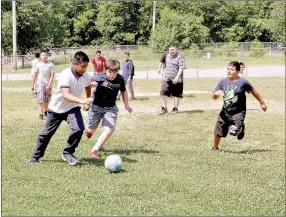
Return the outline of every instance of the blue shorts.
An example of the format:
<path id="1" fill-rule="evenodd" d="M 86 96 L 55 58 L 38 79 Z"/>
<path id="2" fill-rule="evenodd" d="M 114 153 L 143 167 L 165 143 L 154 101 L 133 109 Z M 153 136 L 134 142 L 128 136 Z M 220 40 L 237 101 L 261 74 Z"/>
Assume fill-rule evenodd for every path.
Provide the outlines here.
<path id="1" fill-rule="evenodd" d="M 91 104 L 91 107 L 88 113 L 87 128 L 89 130 L 96 130 L 98 127 L 101 120 L 102 120 L 102 127 L 106 127 L 112 130 L 114 130 L 115 129 L 118 111 L 119 111 L 117 106 L 109 107 L 101 107 L 94 104 Z"/>

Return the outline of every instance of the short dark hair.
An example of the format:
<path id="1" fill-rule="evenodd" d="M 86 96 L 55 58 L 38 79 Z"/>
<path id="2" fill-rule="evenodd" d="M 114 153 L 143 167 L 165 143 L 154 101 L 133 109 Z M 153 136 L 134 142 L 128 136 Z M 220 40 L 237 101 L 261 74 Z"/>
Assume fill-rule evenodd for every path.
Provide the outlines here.
<path id="1" fill-rule="evenodd" d="M 95 54 L 99 54 L 97 53 L 101 54 L 101 51 L 99 50 L 97 50 Z"/>
<path id="2" fill-rule="evenodd" d="M 35 53 L 35 58 L 39 58 L 40 57 L 40 53 L 38 52 Z"/>
<path id="3" fill-rule="evenodd" d="M 242 62 L 239 63 L 239 64 L 244 66 L 246 65 Z"/>
<path id="4" fill-rule="evenodd" d="M 228 66 L 234 66 L 236 69 L 236 71 L 240 71 L 240 63 L 237 61 L 232 61 L 230 62 L 229 62 Z"/>
<path id="5" fill-rule="evenodd" d="M 129 56 L 130 54 L 130 53 L 126 51 L 125 53 L 124 51 L 124 56 L 125 54 Z"/>
<path id="6" fill-rule="evenodd" d="M 89 58 L 84 52 L 80 51 L 79 51 L 75 53 L 73 58 L 72 63 L 77 65 L 83 62 L 89 62 Z"/>
<path id="7" fill-rule="evenodd" d="M 107 61 L 105 65 L 105 69 L 117 70 L 118 72 L 120 69 L 120 63 L 119 61 L 114 59 L 111 59 Z"/>

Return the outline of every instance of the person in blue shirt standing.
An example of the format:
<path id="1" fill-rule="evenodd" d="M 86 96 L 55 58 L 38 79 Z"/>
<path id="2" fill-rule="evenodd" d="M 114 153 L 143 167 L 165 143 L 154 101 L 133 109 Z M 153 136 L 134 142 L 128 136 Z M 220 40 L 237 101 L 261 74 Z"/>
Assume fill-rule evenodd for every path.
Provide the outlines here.
<path id="1" fill-rule="evenodd" d="M 124 55 L 124 59 L 125 59 L 122 64 L 122 75 L 124 79 L 125 85 L 127 85 L 129 89 L 130 95 L 129 101 L 130 100 L 135 100 L 134 91 L 133 83 L 134 71 L 134 66 L 133 62 L 130 58 L 130 54 L 129 52 L 125 52 Z M 119 92 L 117 99 L 118 100 L 119 100 L 121 96 L 121 92 Z"/>

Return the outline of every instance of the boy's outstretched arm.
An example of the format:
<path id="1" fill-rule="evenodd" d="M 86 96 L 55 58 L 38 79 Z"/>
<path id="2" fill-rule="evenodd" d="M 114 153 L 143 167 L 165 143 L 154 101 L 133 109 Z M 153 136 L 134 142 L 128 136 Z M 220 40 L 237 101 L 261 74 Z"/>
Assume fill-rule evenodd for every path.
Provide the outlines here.
<path id="1" fill-rule="evenodd" d="M 122 93 L 122 96 L 125 107 L 125 109 L 128 110 L 129 114 L 130 113 L 133 111 L 131 107 L 129 106 L 128 99 L 128 94 L 126 90 Z"/>
<path id="2" fill-rule="evenodd" d="M 79 98 L 75 96 L 70 93 L 70 89 L 68 88 L 61 88 L 62 94 L 64 98 L 65 99 L 71 102 L 82 104 L 86 104 L 88 105 L 92 103 L 93 101 L 93 99 L 91 98 L 87 98 L 85 99 Z"/>
<path id="3" fill-rule="evenodd" d="M 252 95 L 258 100 L 263 111 L 266 111 L 267 110 L 267 106 L 259 93 L 256 89 L 253 89 L 251 92 Z"/>
<path id="4" fill-rule="evenodd" d="M 217 90 L 219 91 L 215 91 L 212 95 L 212 98 L 215 100 L 219 98 L 219 96 L 223 96 L 222 97 L 224 96 L 224 92 L 221 90 Z"/>

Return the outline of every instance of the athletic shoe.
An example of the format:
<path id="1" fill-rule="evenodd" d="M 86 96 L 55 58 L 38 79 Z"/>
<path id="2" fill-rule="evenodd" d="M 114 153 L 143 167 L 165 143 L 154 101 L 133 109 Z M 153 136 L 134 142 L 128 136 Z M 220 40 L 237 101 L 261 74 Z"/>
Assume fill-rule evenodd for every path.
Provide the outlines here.
<path id="1" fill-rule="evenodd" d="M 29 164 L 34 165 L 38 164 L 39 162 L 39 160 L 35 158 L 30 158 L 29 163 Z"/>
<path id="2" fill-rule="evenodd" d="M 219 150 L 219 148 L 217 147 L 212 146 L 211 149 L 213 151 Z"/>
<path id="3" fill-rule="evenodd" d="M 99 159 L 99 155 L 98 150 L 90 150 L 92 151 L 88 151 L 90 152 L 88 153 L 90 157 L 94 158 L 95 159 Z"/>
<path id="4" fill-rule="evenodd" d="M 161 107 L 161 111 L 160 111 L 159 115 L 162 115 L 168 113 L 167 108 Z"/>
<path id="5" fill-rule="evenodd" d="M 69 164 L 73 166 L 77 164 L 78 162 L 77 158 L 73 155 L 71 154 L 62 154 L 62 158 L 63 160 L 68 162 Z"/>
<path id="6" fill-rule="evenodd" d="M 88 139 L 92 137 L 93 133 L 88 132 L 87 130 L 85 133 L 85 134 Z"/>
<path id="7" fill-rule="evenodd" d="M 171 113 L 173 114 L 177 114 L 178 112 L 178 108 L 174 107 Z"/>
<path id="8" fill-rule="evenodd" d="M 241 130 L 239 134 L 237 135 L 237 139 L 240 140 L 242 140 L 244 138 L 245 132 L 244 133 L 245 129 L 245 124 L 243 124 L 241 128 Z"/>

